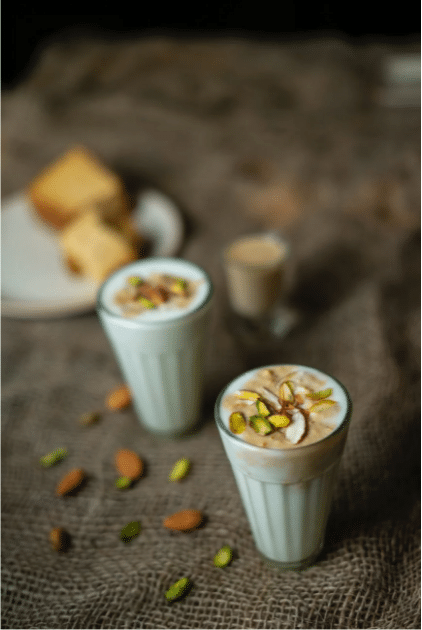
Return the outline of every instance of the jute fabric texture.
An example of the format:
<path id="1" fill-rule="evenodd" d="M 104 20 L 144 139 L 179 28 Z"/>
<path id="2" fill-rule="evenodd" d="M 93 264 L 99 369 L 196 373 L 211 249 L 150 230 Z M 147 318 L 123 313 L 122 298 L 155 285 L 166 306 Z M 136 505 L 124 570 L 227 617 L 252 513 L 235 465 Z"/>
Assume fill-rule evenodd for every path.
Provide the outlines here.
<path id="1" fill-rule="evenodd" d="M 196 433 L 173 442 L 147 434 L 131 408 L 116 413 L 104 409 L 107 392 L 123 379 L 95 312 L 69 317 L 30 320 L 2 319 L 2 628 L 420 628 L 420 165 L 419 160 L 420 110 L 380 106 L 383 58 L 397 50 L 393 44 L 352 45 L 339 40 L 275 43 L 225 38 L 204 40 L 163 37 L 114 40 L 70 36 L 47 46 L 30 74 L 12 91 L 3 93 L 2 172 L 4 198 L 22 189 L 39 170 L 74 143 L 86 144 L 121 175 L 134 193 L 147 183 L 163 191 L 179 205 L 185 221 L 185 239 L 178 254 L 203 266 L 213 278 L 216 299 L 207 351 L 204 405 Z M 269 363 L 309 364 L 334 375 L 345 384 L 353 399 L 354 411 L 327 531 L 325 550 L 315 565 L 302 572 L 281 573 L 267 567 L 258 555 L 213 418 L 213 405 L 220 390 L 240 372 Z M 281 342 L 252 343 L 232 324 L 220 256 L 223 246 L 240 234 L 269 228 L 280 231 L 290 244 L 287 303 L 298 313 L 297 324 Z M 145 462 L 145 474 L 132 489 L 120 493 L 115 487 L 114 452 L 122 446 L 138 452 Z M 207 517 L 203 528 L 188 534 L 167 531 L 161 524 L 164 517 L 183 508 L 201 509 Z M 89 481 L 75 497 L 55 497 L 55 484 L 72 466 L 86 469 Z M 189 576 L 194 586 L 186 598 L 170 605 L 164 598 L 165 589 L 182 576 Z M 47 539 L 51 528 L 62 526 L 71 534 L 72 544 L 66 554 L 53 552 Z M 193 464 L 189 476 L 179 484 L 168 482 L 168 472 L 179 457 L 188 457 Z M 38 458 L 59 446 L 68 447 L 68 459 L 49 470 L 40 468 Z M 232 564 L 222 570 L 213 566 L 213 555 L 226 543 L 236 551 Z M 141 523 L 141 534 L 127 545 L 119 539 L 120 528 L 133 519 Z M 87 428 L 77 422 L 82 412 L 102 410 L 100 422 Z"/>

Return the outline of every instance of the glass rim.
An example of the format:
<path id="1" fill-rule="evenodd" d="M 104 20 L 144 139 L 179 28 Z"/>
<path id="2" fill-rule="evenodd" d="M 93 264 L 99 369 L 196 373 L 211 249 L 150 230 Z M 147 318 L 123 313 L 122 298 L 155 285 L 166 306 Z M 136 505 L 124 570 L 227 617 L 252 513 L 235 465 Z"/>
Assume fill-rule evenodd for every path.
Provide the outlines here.
<path id="1" fill-rule="evenodd" d="M 299 445 L 289 448 L 279 448 L 263 447 L 253 444 L 241 438 L 241 436 L 230 431 L 223 421 L 220 414 L 220 404 L 227 390 L 230 386 L 240 375 L 231 380 L 221 391 L 216 400 L 214 408 L 214 417 L 218 429 L 222 430 L 227 436 L 245 447 L 257 452 L 264 450 L 265 452 L 289 454 L 294 455 L 294 453 L 298 453 L 314 449 L 316 446 L 326 442 L 342 432 L 349 423 L 351 419 L 353 404 L 349 393 L 345 386 L 336 378 L 330 374 L 312 366 L 308 366 L 296 364 L 283 363 L 279 364 L 264 365 L 248 371 L 256 372 L 262 369 L 269 369 L 280 366 L 303 368 L 303 369 L 310 368 L 329 377 L 339 385 L 343 391 L 345 395 L 347 403 L 347 408 L 343 420 L 333 431 L 323 438 L 309 444 Z"/>
<path id="2" fill-rule="evenodd" d="M 125 317 L 121 314 L 116 313 L 107 307 L 102 300 L 104 292 L 109 282 L 114 278 L 116 274 L 121 272 L 124 267 L 129 268 L 137 265 L 144 260 L 156 260 L 157 262 L 168 261 L 180 261 L 188 264 L 203 273 L 208 283 L 208 291 L 199 305 L 187 313 L 183 311 L 165 322 L 170 325 L 179 321 L 187 317 L 190 317 L 202 310 L 212 299 L 214 292 L 214 286 L 210 276 L 206 270 L 196 263 L 180 257 L 175 257 L 157 256 L 138 260 L 119 268 L 106 279 L 99 288 L 97 293 L 96 304 L 97 312 L 103 311 L 110 317 L 116 320 L 125 322 L 129 325 L 143 326 L 148 327 L 162 326 L 163 321 L 152 321 L 144 322 L 136 317 Z"/>

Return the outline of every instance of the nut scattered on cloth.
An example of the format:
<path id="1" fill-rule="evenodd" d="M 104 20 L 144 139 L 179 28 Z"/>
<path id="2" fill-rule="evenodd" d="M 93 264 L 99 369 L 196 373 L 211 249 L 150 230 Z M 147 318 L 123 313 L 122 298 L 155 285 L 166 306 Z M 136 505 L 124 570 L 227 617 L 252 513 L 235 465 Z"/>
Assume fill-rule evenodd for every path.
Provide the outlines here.
<path id="1" fill-rule="evenodd" d="M 351 44 L 334 39 L 275 43 L 232 38 L 193 40 L 157 37 L 116 41 L 80 37 L 49 44 L 26 80 L 2 97 L 2 196 L 22 190 L 41 168 L 76 141 L 86 144 L 116 170 L 134 190 L 148 182 L 174 199 L 186 220 L 186 237 L 180 255 L 204 266 L 214 282 L 216 299 L 207 354 L 203 413 L 198 431 L 181 442 L 166 442 L 146 433 L 131 405 L 114 414 L 108 409 L 89 430 L 74 420 L 90 409 L 102 409 L 108 391 L 121 380 L 120 371 L 95 314 L 50 320 L 2 320 L 2 625 L 11 628 L 420 628 L 420 185 L 420 109 L 381 108 L 375 97 L 381 81 L 382 58 L 402 46 L 384 43 Z M 272 363 L 312 365 L 337 377 L 349 390 L 355 406 L 327 530 L 326 545 L 316 565 L 301 573 L 278 573 L 266 567 L 257 553 L 239 495 L 212 416 L 216 396 L 229 381 L 248 369 Z M 300 314 L 300 322 L 280 344 L 252 345 L 231 328 L 220 255 L 224 246 L 238 235 L 264 228 L 279 229 L 290 244 L 288 301 Z M 145 476 L 122 493 L 115 490 L 114 452 L 128 446 L 145 460 Z M 191 505 L 207 516 L 207 525 L 186 535 L 164 529 L 163 519 Z M 90 477 L 84 490 L 64 500 L 53 492 L 65 471 L 80 466 Z M 72 535 L 72 545 L 66 554 L 52 553 L 48 532 L 59 525 Z M 195 464 L 183 483 L 168 483 L 169 469 L 183 456 Z M 39 458 L 65 443 L 68 450 L 66 462 L 47 469 L 39 465 Z M 163 595 L 184 576 L 194 585 L 188 596 L 170 604 Z M 211 560 L 224 544 L 231 548 L 237 560 L 220 571 Z"/>

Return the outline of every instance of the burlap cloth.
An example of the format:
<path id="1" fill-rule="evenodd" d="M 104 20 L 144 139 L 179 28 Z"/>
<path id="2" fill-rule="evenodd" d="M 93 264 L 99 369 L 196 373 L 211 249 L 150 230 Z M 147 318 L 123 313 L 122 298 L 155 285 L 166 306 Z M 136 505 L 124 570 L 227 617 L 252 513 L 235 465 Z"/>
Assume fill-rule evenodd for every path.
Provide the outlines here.
<path id="1" fill-rule="evenodd" d="M 383 55 L 394 51 L 394 45 L 352 46 L 338 40 L 280 44 L 234 40 L 182 41 L 153 37 L 142 42 L 73 39 L 48 46 L 31 75 L 10 93 L 3 94 L 3 197 L 22 188 L 40 168 L 77 140 L 93 148 L 135 188 L 146 180 L 173 197 L 186 218 L 186 237 L 179 254 L 206 267 L 215 283 L 216 300 L 206 364 L 206 389 L 201 424 L 196 434 L 174 443 L 156 439 L 143 430 L 131 409 L 119 413 L 105 412 L 97 425 L 84 429 L 76 421 L 83 412 L 104 407 L 105 395 L 122 378 L 95 313 L 51 320 L 2 320 L 3 431 L 2 436 L 2 628 L 420 628 L 420 498 L 419 483 L 420 413 L 419 110 L 384 108 L 378 102 Z M 220 389 L 242 370 L 273 362 L 304 363 L 328 371 L 344 382 L 354 400 L 354 413 L 328 528 L 325 551 L 316 565 L 301 573 L 280 573 L 265 566 L 256 551 L 235 483 L 213 421 L 213 403 Z M 302 315 L 299 323 L 281 343 L 252 347 L 230 332 L 220 255 L 223 245 L 238 234 L 268 226 L 279 228 L 291 243 L 289 303 Z M 132 490 L 121 493 L 114 488 L 113 456 L 117 447 L 132 447 L 146 460 L 146 474 Z M 177 535 L 162 528 L 162 517 L 189 506 L 205 511 L 206 525 L 194 533 Z M 64 471 L 73 466 L 85 467 L 90 479 L 78 495 L 64 500 L 55 497 L 54 488 Z M 185 599 L 169 606 L 163 595 L 170 584 L 186 574 L 195 586 Z M 61 555 L 51 551 L 47 535 L 52 527 L 64 526 L 72 535 L 72 547 Z M 178 485 L 167 482 L 168 470 L 181 455 L 192 459 L 192 474 Z M 70 449 L 67 461 L 47 471 L 38 466 L 38 458 L 59 445 Z M 227 569 L 215 569 L 211 558 L 224 543 L 234 547 L 236 558 Z M 142 533 L 127 546 L 118 539 L 121 528 L 132 519 L 141 521 Z"/>

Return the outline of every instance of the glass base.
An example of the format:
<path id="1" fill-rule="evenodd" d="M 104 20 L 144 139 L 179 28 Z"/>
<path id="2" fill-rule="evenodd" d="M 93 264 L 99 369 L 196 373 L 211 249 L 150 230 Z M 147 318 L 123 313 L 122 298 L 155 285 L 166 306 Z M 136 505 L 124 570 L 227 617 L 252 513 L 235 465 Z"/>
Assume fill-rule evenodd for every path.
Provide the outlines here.
<path id="1" fill-rule="evenodd" d="M 322 545 L 321 548 L 317 550 L 317 552 L 306 558 L 298 561 L 292 562 L 282 562 L 272 559 L 266 557 L 263 553 L 259 552 L 263 560 L 269 567 L 274 568 L 280 571 L 288 571 L 294 570 L 299 571 L 308 568 L 315 563 L 320 554 L 322 550 Z"/>
<path id="2" fill-rule="evenodd" d="M 284 305 L 276 308 L 269 314 L 260 318 L 248 318 L 231 311 L 228 318 L 228 326 L 232 334 L 248 345 L 261 345 L 265 343 L 271 343 L 282 339 L 296 326 L 299 321 L 299 314 L 294 310 Z"/>

